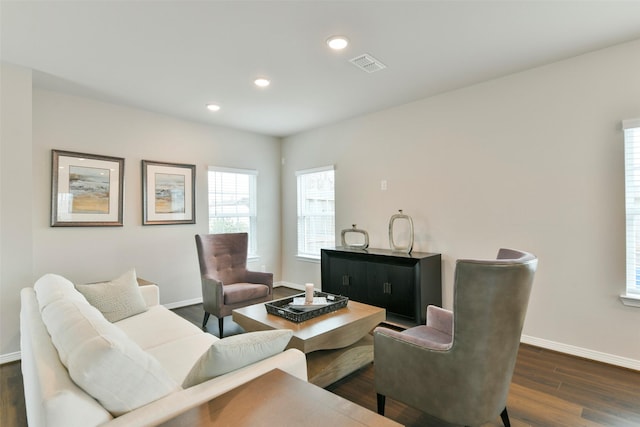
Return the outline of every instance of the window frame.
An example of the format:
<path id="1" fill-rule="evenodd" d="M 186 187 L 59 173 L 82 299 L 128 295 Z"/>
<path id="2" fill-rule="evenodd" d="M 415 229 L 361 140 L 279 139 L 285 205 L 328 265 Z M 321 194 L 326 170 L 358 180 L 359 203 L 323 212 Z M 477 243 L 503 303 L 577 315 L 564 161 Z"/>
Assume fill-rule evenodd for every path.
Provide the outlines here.
<path id="1" fill-rule="evenodd" d="M 295 171 L 296 172 L 296 203 L 297 207 L 296 226 L 296 255 L 299 259 L 303 260 L 316 262 L 320 261 L 322 248 L 335 246 L 335 167 L 333 165 Z M 301 183 L 302 177 L 318 173 L 330 172 L 332 172 L 333 176 L 332 201 L 333 199 L 332 211 L 320 214 L 316 213 L 310 213 L 304 212 L 305 204 L 301 203 L 307 198 L 304 198 L 303 188 L 301 188 Z M 319 217 L 331 217 L 332 221 L 332 228 L 331 233 L 326 233 L 327 243 L 321 246 L 317 253 L 306 250 L 307 248 L 301 247 L 301 243 L 309 240 L 300 235 L 307 230 L 301 230 L 301 225 L 307 222 L 302 219 L 308 217 Z"/>
<path id="2" fill-rule="evenodd" d="M 211 226 L 211 218 L 240 218 L 249 217 L 248 243 L 248 259 L 254 259 L 258 258 L 258 241 L 257 237 L 258 231 L 258 171 L 253 169 L 245 169 L 216 166 L 208 166 L 207 175 L 208 229 L 208 233 L 215 233 Z M 212 201 L 212 195 L 217 194 L 216 190 L 211 185 L 212 180 L 211 173 L 224 173 L 241 175 L 245 175 L 249 177 L 249 215 L 238 215 L 231 214 L 215 215 L 215 208 L 212 211 L 212 206 L 215 207 L 215 200 Z"/>
<path id="3" fill-rule="evenodd" d="M 631 119 L 622 121 L 622 127 L 624 134 L 625 182 L 625 250 L 626 254 L 625 261 L 626 268 L 625 281 L 625 294 L 620 295 L 621 302 L 629 306 L 640 307 L 640 201 L 635 201 L 640 198 L 640 119 Z"/>

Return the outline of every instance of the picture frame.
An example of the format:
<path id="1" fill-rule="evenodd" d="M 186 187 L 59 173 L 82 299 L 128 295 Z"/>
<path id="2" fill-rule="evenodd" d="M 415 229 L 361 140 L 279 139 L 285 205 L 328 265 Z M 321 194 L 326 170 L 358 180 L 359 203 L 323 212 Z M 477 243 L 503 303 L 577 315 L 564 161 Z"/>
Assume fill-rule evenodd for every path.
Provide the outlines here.
<path id="1" fill-rule="evenodd" d="M 142 160 L 142 184 L 143 206 L 143 225 L 195 224 L 195 175 L 196 169 L 195 165 Z"/>
<path id="2" fill-rule="evenodd" d="M 51 227 L 123 226 L 124 159 L 124 158 L 67 151 L 53 149 L 52 152 Z"/>

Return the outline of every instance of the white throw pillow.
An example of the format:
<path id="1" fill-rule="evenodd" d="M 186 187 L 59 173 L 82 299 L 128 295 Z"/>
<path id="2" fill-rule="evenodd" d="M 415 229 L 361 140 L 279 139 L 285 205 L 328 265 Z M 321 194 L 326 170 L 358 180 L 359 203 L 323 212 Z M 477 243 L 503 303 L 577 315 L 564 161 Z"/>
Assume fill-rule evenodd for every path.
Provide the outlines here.
<path id="1" fill-rule="evenodd" d="M 41 311 L 49 304 L 62 298 L 86 301 L 84 297 L 75 289 L 73 283 L 60 275 L 50 273 L 44 275 L 37 280 L 34 285 L 34 289 L 38 301 L 39 307 Z"/>
<path id="2" fill-rule="evenodd" d="M 215 342 L 196 362 L 182 384 L 184 389 L 198 384 L 210 379 L 241 368 L 280 353 L 284 350 L 292 337 L 293 330 L 278 330 L 251 332 L 224 338 Z"/>
<path id="3" fill-rule="evenodd" d="M 88 394 L 100 402 L 103 407 L 115 416 L 123 414 L 160 398 L 178 389 L 178 385 L 162 367 L 159 361 L 144 351 L 122 331 L 104 318 L 102 314 L 85 300 L 59 299 L 47 305 L 42 312 L 43 320 L 62 363 L 66 366 L 72 380 Z"/>
<path id="4" fill-rule="evenodd" d="M 53 343 L 57 350 L 63 366 L 68 367 L 69 354 L 84 342 L 98 335 L 106 335 L 113 336 L 119 339 L 128 339 L 125 333 L 105 319 L 99 311 L 85 300 L 59 299 L 47 305 L 42 311 L 42 318 Z"/>
<path id="5" fill-rule="evenodd" d="M 116 322 L 123 319 L 143 312 L 147 310 L 146 304 L 139 288 L 136 277 L 135 269 L 131 269 L 119 277 L 111 281 L 82 285 L 76 285 L 77 290 L 82 293 L 89 303 L 100 310 L 104 317 L 111 322 Z"/>
<path id="6" fill-rule="evenodd" d="M 157 359 L 145 352 L 132 341 L 128 339 L 120 340 L 108 335 L 100 335 L 86 341 L 69 355 L 68 370 L 73 381 L 94 398 L 115 417 L 131 411 L 167 395 L 179 389 L 178 385 L 161 366 Z"/>

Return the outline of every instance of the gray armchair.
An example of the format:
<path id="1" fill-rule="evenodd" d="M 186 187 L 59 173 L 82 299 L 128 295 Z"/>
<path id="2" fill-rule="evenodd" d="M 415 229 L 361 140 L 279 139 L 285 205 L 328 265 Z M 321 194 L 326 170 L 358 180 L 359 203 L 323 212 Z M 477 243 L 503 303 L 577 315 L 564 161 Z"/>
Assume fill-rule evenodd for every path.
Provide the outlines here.
<path id="1" fill-rule="evenodd" d="M 507 396 L 516 360 L 524 320 L 538 258 L 528 253 L 501 248 L 496 260 L 457 260 L 455 273 L 453 312 L 433 306 L 428 306 L 426 324 L 400 332 L 382 327 L 375 328 L 374 339 L 375 386 L 378 397 L 378 412 L 384 416 L 385 396 L 399 401 L 450 423 L 474 427 L 494 420 L 500 415 L 505 426 L 510 426 L 506 405 Z"/>
<path id="2" fill-rule="evenodd" d="M 273 296 L 273 274 L 269 273 L 248 271 L 246 267 L 248 244 L 248 233 L 227 233 L 221 234 L 195 235 L 201 278 L 204 311 L 203 330 L 206 326 L 211 313 L 218 318 L 219 334 L 221 339 L 223 335 L 223 329 L 224 317 L 230 315 L 234 309 L 272 300 Z"/>

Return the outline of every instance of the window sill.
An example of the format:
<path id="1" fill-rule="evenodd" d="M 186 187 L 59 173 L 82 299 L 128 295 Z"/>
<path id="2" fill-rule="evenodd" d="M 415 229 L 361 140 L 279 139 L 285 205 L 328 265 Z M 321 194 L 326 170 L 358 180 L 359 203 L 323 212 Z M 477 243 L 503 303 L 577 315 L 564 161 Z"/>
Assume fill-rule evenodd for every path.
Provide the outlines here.
<path id="1" fill-rule="evenodd" d="M 300 261 L 315 263 L 320 263 L 321 260 L 320 257 L 316 257 L 307 255 L 296 255 L 296 258 Z"/>
<path id="2" fill-rule="evenodd" d="M 629 294 L 629 293 L 624 295 L 620 295 L 620 299 L 625 306 L 636 307 L 640 308 L 640 295 L 636 294 Z"/>

